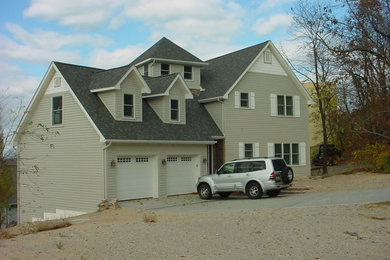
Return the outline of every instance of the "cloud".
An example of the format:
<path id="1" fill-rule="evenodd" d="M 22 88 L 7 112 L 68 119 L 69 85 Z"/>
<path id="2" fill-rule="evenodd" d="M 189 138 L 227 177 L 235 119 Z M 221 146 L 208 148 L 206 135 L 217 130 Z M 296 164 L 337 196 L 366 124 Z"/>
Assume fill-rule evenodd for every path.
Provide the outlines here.
<path id="1" fill-rule="evenodd" d="M 120 66 L 128 64 L 141 54 L 145 50 L 144 46 L 136 45 L 134 46 L 129 46 L 125 48 L 119 49 L 113 50 L 115 51 L 110 52 L 106 50 L 102 49 L 95 50 L 89 60 L 89 64 L 96 67 L 100 68 L 104 68 L 106 69 Z"/>
<path id="2" fill-rule="evenodd" d="M 288 14 L 284 14 L 283 13 L 279 14 L 276 14 L 272 16 L 267 20 L 263 18 L 259 18 L 253 27 L 253 29 L 257 35 L 264 35 L 269 34 L 282 27 L 282 28 L 285 27 L 289 26 L 292 22 L 292 16 Z"/>
<path id="3" fill-rule="evenodd" d="M 92 0 L 58 0 L 54 1 L 50 0 L 32 0 L 30 5 L 23 13 L 24 17 L 35 18 L 39 18 L 45 21 L 57 21 L 64 26 L 70 26 L 79 29 L 88 30 L 97 28 L 108 20 L 125 1 L 99 0 L 100 1 Z"/>
<path id="4" fill-rule="evenodd" d="M 12 39 L 3 35 L 0 35 L 0 58 L 8 60 L 20 60 L 31 63 L 46 63 L 52 60 L 58 60 L 70 62 L 76 62 L 82 60 L 78 50 L 71 49 L 73 47 L 88 46 L 97 47 L 111 45 L 111 41 L 100 35 L 77 34 L 71 35 L 62 34 L 52 31 L 36 30 L 32 33 L 28 32 L 18 25 L 11 23 L 7 23 L 5 26 L 7 30 L 11 33 Z"/>

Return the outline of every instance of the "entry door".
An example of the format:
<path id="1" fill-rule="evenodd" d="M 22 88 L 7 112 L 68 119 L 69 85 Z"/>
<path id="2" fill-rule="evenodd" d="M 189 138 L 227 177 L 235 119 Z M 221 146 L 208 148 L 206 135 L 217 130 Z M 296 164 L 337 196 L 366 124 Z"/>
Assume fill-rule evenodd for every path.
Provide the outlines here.
<path id="1" fill-rule="evenodd" d="M 153 167 L 154 163 L 153 158 L 146 156 L 118 156 L 117 159 L 117 195 L 119 200 L 123 200 L 132 199 L 152 197 L 153 193 L 153 186 L 154 180 L 157 176 L 154 171 L 155 167 Z"/>

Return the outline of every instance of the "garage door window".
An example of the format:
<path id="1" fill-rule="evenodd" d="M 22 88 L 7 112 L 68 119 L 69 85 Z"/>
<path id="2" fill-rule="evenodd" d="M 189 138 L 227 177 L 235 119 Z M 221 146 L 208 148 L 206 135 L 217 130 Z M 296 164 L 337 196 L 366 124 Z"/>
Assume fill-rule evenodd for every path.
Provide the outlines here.
<path id="1" fill-rule="evenodd" d="M 181 157 L 181 161 L 192 161 L 192 157 Z"/>
<path id="2" fill-rule="evenodd" d="M 131 162 L 131 158 L 129 157 L 118 157 L 117 159 L 117 163 L 130 163 Z"/>
<path id="3" fill-rule="evenodd" d="M 177 159 L 179 158 L 175 157 L 167 157 L 167 161 L 170 162 L 177 162 Z"/>
<path id="4" fill-rule="evenodd" d="M 137 157 L 136 160 L 136 162 L 148 162 L 149 160 L 149 158 L 147 157 Z"/>

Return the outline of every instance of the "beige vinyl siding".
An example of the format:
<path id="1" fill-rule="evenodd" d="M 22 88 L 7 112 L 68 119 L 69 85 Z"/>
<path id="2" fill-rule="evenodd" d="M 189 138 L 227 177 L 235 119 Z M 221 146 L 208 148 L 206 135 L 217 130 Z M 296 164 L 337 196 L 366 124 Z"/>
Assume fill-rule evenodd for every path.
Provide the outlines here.
<path id="1" fill-rule="evenodd" d="M 222 130 L 222 119 L 223 121 L 222 113 L 223 103 L 221 102 L 211 102 L 213 103 L 208 103 L 204 104 L 205 107 L 215 122 L 219 128 L 220 129 Z"/>
<path id="2" fill-rule="evenodd" d="M 299 90 L 289 77 L 285 76 L 248 72 L 240 81 L 235 88 L 229 95 L 228 100 L 223 102 L 223 113 L 222 130 L 226 138 L 225 145 L 225 160 L 231 160 L 239 157 L 238 143 L 246 143 L 259 143 L 260 156 L 268 156 L 268 143 L 304 143 L 309 144 L 308 115 L 306 102 Z M 270 114 L 271 105 L 270 94 L 279 94 L 295 96 L 300 96 L 300 117 L 272 117 Z M 235 108 L 235 91 L 255 92 L 255 109 L 245 109 Z M 294 170 L 297 175 L 309 175 L 310 171 L 310 162 L 306 161 L 306 166 L 293 166 Z M 306 148 L 306 158 L 309 158 L 309 149 Z"/>
<path id="3" fill-rule="evenodd" d="M 113 91 L 101 92 L 97 94 L 98 96 L 114 118 L 116 118 L 115 110 L 116 98 L 116 92 L 115 90 L 111 90 Z"/>
<path id="4" fill-rule="evenodd" d="M 203 163 L 203 159 L 207 157 L 207 145 L 163 144 L 114 144 L 107 149 L 107 164 L 108 166 L 113 159 L 115 162 L 118 156 L 124 156 L 128 155 L 133 156 L 149 156 L 154 158 L 157 162 L 156 176 L 157 186 L 156 195 L 159 197 L 167 196 L 167 176 L 166 165 L 162 165 L 162 160 L 166 158 L 168 154 L 169 156 L 176 155 L 183 155 L 200 156 L 200 165 L 198 165 L 201 175 L 206 174 L 207 170 L 207 163 Z M 110 200 L 117 197 L 116 167 L 109 166 L 107 171 L 108 181 L 108 196 Z"/>
<path id="5" fill-rule="evenodd" d="M 148 103 L 156 113 L 163 122 L 167 122 L 168 115 L 167 117 L 168 107 L 167 109 L 168 104 L 167 97 L 164 96 L 160 97 L 148 98 L 147 101 Z"/>
<path id="6" fill-rule="evenodd" d="M 134 71 L 133 71 L 123 80 L 120 86 L 120 90 L 115 91 L 116 95 L 116 104 L 115 108 L 116 112 L 116 119 L 119 120 L 142 121 L 142 99 L 141 86 L 137 85 L 135 78 Z M 124 102 L 123 97 L 124 94 L 132 94 L 134 97 L 134 119 L 126 117 L 123 116 L 123 106 Z"/>
<path id="7" fill-rule="evenodd" d="M 29 113 L 33 113 L 29 121 L 34 122 L 26 130 L 34 133 L 22 135 L 18 143 L 20 183 L 19 187 L 19 210 L 21 222 L 31 221 L 32 217 L 42 218 L 44 213 L 55 213 L 57 209 L 84 212 L 91 212 L 96 210 L 96 206 L 104 197 L 103 144 L 99 142 L 99 136 L 78 105 L 69 91 L 44 96 L 39 100 L 37 108 Z M 33 126 L 39 123 L 51 127 L 51 108 L 52 96 L 63 95 L 63 126 L 50 128 L 50 132 L 59 131 L 59 136 L 51 135 Z M 40 134 L 49 139 L 43 142 L 38 139 Z M 37 173 L 31 172 L 35 164 L 39 169 Z M 49 148 L 52 143 L 54 148 Z"/>
<path id="8" fill-rule="evenodd" d="M 279 75 L 287 76 L 287 74 L 277 60 L 275 56 L 271 53 L 272 57 L 272 63 L 265 63 L 264 58 L 265 52 L 271 52 L 270 49 L 266 49 L 262 54 L 252 66 L 249 70 L 251 72 L 255 72 L 268 74 Z"/>

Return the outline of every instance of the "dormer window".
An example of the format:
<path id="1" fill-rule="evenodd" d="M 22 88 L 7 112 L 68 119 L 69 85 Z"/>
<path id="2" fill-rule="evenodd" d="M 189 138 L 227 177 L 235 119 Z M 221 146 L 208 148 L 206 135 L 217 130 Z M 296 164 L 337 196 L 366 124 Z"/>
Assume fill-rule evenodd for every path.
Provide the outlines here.
<path id="1" fill-rule="evenodd" d="M 171 121 L 178 121 L 179 119 L 179 101 L 175 99 L 171 99 L 170 102 L 170 117 Z"/>
<path id="2" fill-rule="evenodd" d="M 134 117 L 134 96 L 131 94 L 124 94 L 123 116 L 126 117 Z"/>
<path id="3" fill-rule="evenodd" d="M 170 72 L 170 68 L 169 64 L 163 64 L 165 63 L 161 64 L 161 75 L 168 75 Z"/>
<path id="4" fill-rule="evenodd" d="M 148 76 L 148 64 L 147 64 L 145 65 L 144 66 L 144 76 Z"/>
<path id="5" fill-rule="evenodd" d="M 191 80 L 192 80 L 192 66 L 184 66 L 184 79 Z"/>

